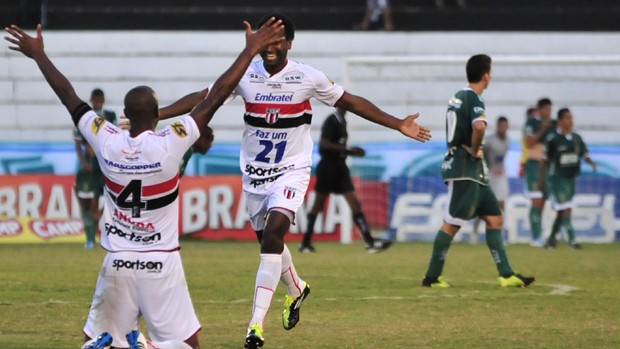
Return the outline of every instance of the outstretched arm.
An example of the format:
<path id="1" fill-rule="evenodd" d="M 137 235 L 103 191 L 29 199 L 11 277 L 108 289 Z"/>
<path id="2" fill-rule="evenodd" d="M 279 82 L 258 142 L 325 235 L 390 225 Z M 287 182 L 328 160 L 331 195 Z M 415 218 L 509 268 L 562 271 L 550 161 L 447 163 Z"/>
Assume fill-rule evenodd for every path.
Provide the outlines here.
<path id="1" fill-rule="evenodd" d="M 4 30 L 13 37 L 4 36 L 4 39 L 16 46 L 9 46 L 9 49 L 23 53 L 26 56 L 33 59 L 37 65 L 50 86 L 70 113 L 73 113 L 80 104 L 84 103 L 76 94 L 71 84 L 67 79 L 53 64 L 45 53 L 42 32 L 41 23 L 36 28 L 37 33 L 37 37 L 31 37 L 20 28 L 14 24 Z M 78 120 L 73 120 L 76 124 Z"/>
<path id="2" fill-rule="evenodd" d="M 284 27 L 281 20 L 276 21 L 272 17 L 256 32 L 252 32 L 250 24 L 244 20 L 246 32 L 246 46 L 232 65 L 223 75 L 218 78 L 212 87 L 206 99 L 199 103 L 190 114 L 195 120 L 200 130 L 204 129 L 210 121 L 216 111 L 224 102 L 232 92 L 237 85 L 250 64 L 254 56 L 270 45 L 284 40 Z"/>
<path id="3" fill-rule="evenodd" d="M 171 104 L 167 106 L 163 107 L 159 109 L 159 120 L 163 120 L 182 115 L 189 113 L 191 110 L 203 100 L 204 100 L 208 93 L 208 88 L 203 89 L 205 90 L 191 93 L 185 96 Z"/>
<path id="4" fill-rule="evenodd" d="M 335 104 L 336 107 L 341 107 L 377 124 L 399 131 L 406 136 L 421 142 L 425 142 L 431 139 L 431 134 L 429 129 L 416 123 L 415 120 L 419 115 L 418 113 L 408 116 L 404 119 L 399 119 L 383 111 L 371 102 L 362 97 L 345 92 Z"/>

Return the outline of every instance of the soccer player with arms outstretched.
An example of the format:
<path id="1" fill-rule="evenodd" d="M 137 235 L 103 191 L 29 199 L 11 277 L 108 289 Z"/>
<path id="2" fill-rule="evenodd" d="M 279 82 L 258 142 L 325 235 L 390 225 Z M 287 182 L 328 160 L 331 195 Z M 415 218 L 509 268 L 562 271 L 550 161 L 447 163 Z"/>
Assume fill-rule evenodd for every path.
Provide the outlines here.
<path id="1" fill-rule="evenodd" d="M 281 20 L 285 27 L 285 40 L 269 46 L 260 52 L 261 59 L 252 63 L 230 97 L 240 96 L 244 99 L 246 111 L 244 115 L 245 127 L 242 139 L 240 161 L 243 187 L 252 226 L 261 245 L 260 252 L 261 261 L 256 277 L 253 310 L 245 341 L 244 348 L 256 348 L 264 346 L 263 323 L 279 280 L 284 283 L 288 291 L 285 300 L 282 322 L 285 329 L 290 330 L 298 323 L 300 306 L 310 291 L 309 286 L 299 277 L 293 264 L 291 254 L 284 242 L 284 236 L 288 231 L 296 213 L 303 201 L 310 179 L 312 160 L 313 144 L 310 132 L 312 117 L 311 98 L 315 98 L 325 104 L 350 111 L 368 120 L 400 132 L 406 136 L 422 142 L 431 139 L 430 130 L 414 122 L 418 114 L 399 119 L 383 111 L 366 99 L 349 93 L 329 79 L 324 73 L 307 65 L 288 59 L 287 55 L 292 46 L 295 31 L 291 20 L 280 14 L 267 16 L 258 23 L 259 28 L 270 17 Z M 166 117 L 173 117 L 175 113 L 169 113 Z"/>
<path id="2" fill-rule="evenodd" d="M 140 317 L 144 316 L 154 347 L 164 349 L 199 348 L 198 333 L 201 327 L 195 314 L 188 290 L 179 253 L 178 232 L 179 221 L 178 190 L 179 165 L 184 153 L 197 141 L 210 136 L 205 130 L 209 121 L 237 84 L 254 56 L 271 44 L 281 41 L 283 28 L 280 21 L 270 19 L 254 34 L 246 21 L 246 46 L 231 67 L 217 80 L 209 94 L 191 113 L 158 133 L 154 132 L 158 117 L 158 104 L 155 92 L 147 86 L 138 86 L 129 91 L 125 97 L 125 114 L 131 122 L 129 131 L 125 132 L 100 117 L 77 96 L 70 82 L 55 67 L 45 53 L 41 26 L 37 26 L 37 36 L 33 38 L 15 25 L 4 29 L 12 36 L 4 38 L 14 45 L 8 48 L 22 53 L 36 62 L 44 77 L 70 113 L 75 124 L 94 150 L 105 178 L 104 211 L 102 219 L 102 247 L 108 251 L 99 276 L 93 301 L 84 330 L 86 341 L 83 348 L 146 348 L 144 337 L 137 331 Z"/>

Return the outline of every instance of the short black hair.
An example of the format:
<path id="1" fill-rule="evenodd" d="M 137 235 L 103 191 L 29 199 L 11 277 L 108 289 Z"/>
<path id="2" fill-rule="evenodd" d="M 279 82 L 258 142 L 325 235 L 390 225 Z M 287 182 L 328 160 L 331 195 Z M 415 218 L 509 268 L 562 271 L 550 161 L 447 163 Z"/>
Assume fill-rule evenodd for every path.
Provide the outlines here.
<path id="1" fill-rule="evenodd" d="M 91 95 L 91 100 L 95 97 L 103 97 L 105 98 L 103 90 L 99 88 L 96 88 L 92 90 Z"/>
<path id="2" fill-rule="evenodd" d="M 478 54 L 478 55 L 471 56 L 466 65 L 466 69 L 467 77 L 468 82 L 473 83 L 480 82 L 485 74 L 489 73 L 491 69 L 491 57 L 485 54 Z"/>
<path id="3" fill-rule="evenodd" d="M 565 107 L 560 109 L 559 109 L 557 113 L 557 117 L 558 121 L 563 119 L 566 114 L 570 112 L 569 108 Z"/>
<path id="4" fill-rule="evenodd" d="M 285 36 L 287 40 L 292 41 L 294 38 L 295 33 L 295 29 L 293 24 L 291 20 L 286 16 L 279 13 L 273 13 L 263 17 L 263 18 L 258 21 L 257 25 L 257 29 L 266 23 L 270 18 L 274 17 L 276 21 L 281 20 L 285 28 Z"/>
<path id="5" fill-rule="evenodd" d="M 533 116 L 536 111 L 537 108 L 533 107 L 528 107 L 526 111 L 526 116 L 529 117 Z"/>
<path id="6" fill-rule="evenodd" d="M 552 105 L 552 101 L 548 98 L 544 97 L 546 98 L 542 98 L 537 101 L 537 108 L 541 108 L 550 105 Z"/>
<path id="7" fill-rule="evenodd" d="M 499 116 L 497 119 L 497 123 L 506 122 L 508 122 L 508 120 L 506 116 Z"/>

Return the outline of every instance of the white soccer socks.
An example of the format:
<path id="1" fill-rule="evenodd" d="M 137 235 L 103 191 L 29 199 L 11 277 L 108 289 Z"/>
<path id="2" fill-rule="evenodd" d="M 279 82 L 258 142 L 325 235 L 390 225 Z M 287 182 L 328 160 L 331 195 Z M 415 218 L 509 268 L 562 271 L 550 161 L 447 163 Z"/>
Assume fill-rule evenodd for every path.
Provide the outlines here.
<path id="1" fill-rule="evenodd" d="M 270 306 L 273 295 L 279 282 L 282 269 L 282 254 L 260 254 L 261 262 L 256 277 L 253 312 L 253 316 L 250 322 L 250 326 L 256 323 L 262 326 L 265 317 Z"/>
<path id="2" fill-rule="evenodd" d="M 300 279 L 293 264 L 292 257 L 290 252 L 288 248 L 285 243 L 284 248 L 282 255 L 282 268 L 281 273 L 280 280 L 287 288 L 288 293 L 290 296 L 295 298 L 300 296 L 303 290 L 304 284 L 304 280 Z"/>

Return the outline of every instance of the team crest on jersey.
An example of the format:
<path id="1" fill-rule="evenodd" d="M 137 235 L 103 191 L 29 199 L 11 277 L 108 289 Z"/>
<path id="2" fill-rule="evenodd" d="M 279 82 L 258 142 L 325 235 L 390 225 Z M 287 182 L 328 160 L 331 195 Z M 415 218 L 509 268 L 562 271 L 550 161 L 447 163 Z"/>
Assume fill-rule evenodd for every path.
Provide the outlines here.
<path id="1" fill-rule="evenodd" d="M 187 131 L 184 124 L 178 121 L 170 125 L 173 131 L 177 136 L 181 138 L 185 138 L 187 135 Z"/>
<path id="2" fill-rule="evenodd" d="M 97 116 L 93 121 L 91 128 L 94 134 L 96 135 L 104 124 L 105 124 L 105 120 Z"/>
<path id="3" fill-rule="evenodd" d="M 295 189 L 291 187 L 285 187 L 283 191 L 284 196 L 288 199 L 292 199 L 294 198 L 296 193 L 296 189 Z"/>
<path id="4" fill-rule="evenodd" d="M 276 123 L 279 117 L 280 108 L 266 108 L 266 112 L 265 117 L 266 122 L 271 125 Z"/>

